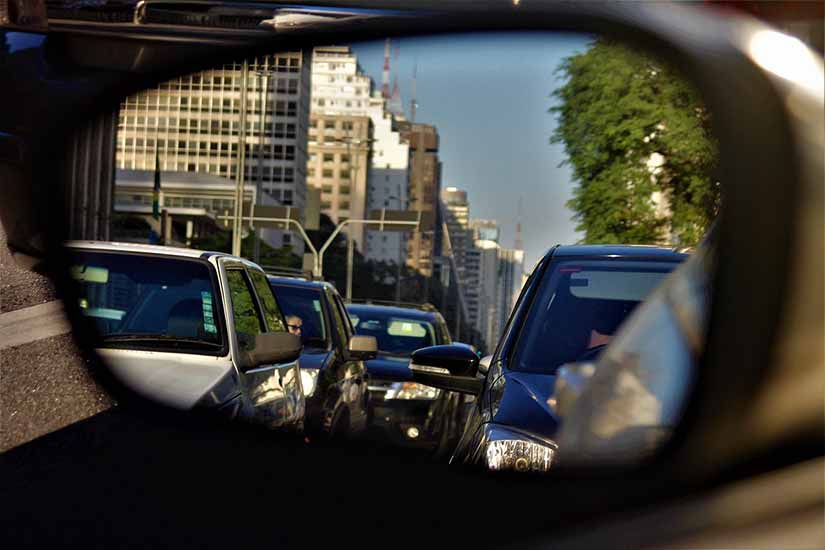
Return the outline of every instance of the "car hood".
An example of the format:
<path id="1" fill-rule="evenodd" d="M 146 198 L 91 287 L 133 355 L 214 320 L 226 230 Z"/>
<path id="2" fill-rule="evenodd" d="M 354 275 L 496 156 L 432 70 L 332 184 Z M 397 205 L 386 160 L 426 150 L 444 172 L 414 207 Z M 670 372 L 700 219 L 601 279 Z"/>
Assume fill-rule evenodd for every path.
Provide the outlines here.
<path id="1" fill-rule="evenodd" d="M 556 376 L 552 375 L 509 371 L 505 371 L 503 392 L 493 419 L 497 423 L 509 426 L 547 438 L 553 438 L 558 429 L 559 421 L 547 403 L 547 399 L 553 392 Z"/>
<path id="2" fill-rule="evenodd" d="M 300 354 L 299 363 L 300 368 L 319 369 L 323 369 L 329 364 L 329 360 L 332 354 L 332 351 L 313 349 L 306 349 Z"/>
<path id="3" fill-rule="evenodd" d="M 401 357 L 388 355 L 379 353 L 375 359 L 370 360 L 365 363 L 368 373 L 372 379 L 392 381 L 407 381 L 412 380 L 412 372 L 409 367 L 409 356 Z"/>

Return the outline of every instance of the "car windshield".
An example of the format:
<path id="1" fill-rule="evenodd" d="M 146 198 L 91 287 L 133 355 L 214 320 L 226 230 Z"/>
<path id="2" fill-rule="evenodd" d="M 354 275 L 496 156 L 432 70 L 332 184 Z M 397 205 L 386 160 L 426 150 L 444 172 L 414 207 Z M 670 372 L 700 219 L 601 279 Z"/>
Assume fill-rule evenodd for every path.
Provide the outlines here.
<path id="1" fill-rule="evenodd" d="M 322 295 L 320 290 L 286 285 L 272 285 L 272 288 L 281 307 L 288 324 L 294 327 L 300 325 L 300 333 L 304 347 L 326 349 L 328 345 L 328 335 L 322 308 Z"/>
<path id="2" fill-rule="evenodd" d="M 573 260 L 552 263 L 544 275 L 542 284 L 521 331 L 511 368 L 515 370 L 553 375 L 558 367 L 566 363 L 595 359 L 599 352 L 612 338 L 619 326 L 641 301 L 677 266 L 678 262 L 597 260 L 578 261 Z"/>
<path id="3" fill-rule="evenodd" d="M 436 345 L 435 329 L 429 321 L 401 316 L 378 310 L 358 310 L 350 309 L 349 314 L 358 335 L 375 336 L 380 352 L 398 355 L 409 355 L 418 348 Z"/>
<path id="4" fill-rule="evenodd" d="M 105 347 L 143 347 L 200 350 L 206 351 L 220 349 L 223 342 L 222 326 L 214 284 L 208 264 L 200 260 L 152 255 L 89 251 L 72 251 L 71 275 L 79 285 L 80 309 L 84 315 L 94 320 Z"/>

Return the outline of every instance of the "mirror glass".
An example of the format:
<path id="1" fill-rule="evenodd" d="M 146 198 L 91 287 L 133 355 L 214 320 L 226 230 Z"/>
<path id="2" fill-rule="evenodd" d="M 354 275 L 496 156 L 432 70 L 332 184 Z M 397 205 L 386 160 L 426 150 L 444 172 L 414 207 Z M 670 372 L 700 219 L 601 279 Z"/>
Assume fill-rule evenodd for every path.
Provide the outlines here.
<path id="1" fill-rule="evenodd" d="M 549 472 L 586 456 L 634 461 L 654 451 L 678 421 L 690 382 L 705 311 L 712 250 L 701 242 L 719 211 L 718 150 L 710 113 L 685 75 L 662 59 L 602 36 L 515 32 L 407 38 L 272 53 L 177 77 L 123 99 L 115 116 L 111 115 L 113 171 L 99 182 L 113 191 L 109 223 L 94 233 L 71 230 L 72 275 L 78 290 L 77 306 L 99 336 L 99 353 L 116 374 L 144 395 L 180 409 L 218 410 L 223 415 L 301 434 L 311 444 L 332 438 L 378 441 L 433 459 L 489 470 Z M 477 395 L 417 383 L 408 363 L 415 349 L 455 342 L 470 345 L 485 361 Z M 298 360 L 240 369 L 240 355 L 263 333 L 288 331 L 301 337 L 303 348 Z M 562 419 L 554 411 L 554 386 L 559 366 L 587 362 L 596 370 L 577 390 Z M 345 353 L 352 335 L 375 336 L 378 356 L 364 361 Z"/>

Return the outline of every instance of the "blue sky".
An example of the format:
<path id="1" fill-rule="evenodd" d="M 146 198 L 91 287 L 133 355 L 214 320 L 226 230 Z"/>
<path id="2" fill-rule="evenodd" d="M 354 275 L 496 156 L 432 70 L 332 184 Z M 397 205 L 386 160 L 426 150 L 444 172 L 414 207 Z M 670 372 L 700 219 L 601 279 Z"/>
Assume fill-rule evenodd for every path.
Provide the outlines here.
<path id="1" fill-rule="evenodd" d="M 502 246 L 513 247 L 519 199 L 523 197 L 523 233 L 527 269 L 554 243 L 569 244 L 579 239 L 570 211 L 564 206 L 572 191 L 569 166 L 558 167 L 565 157 L 562 146 L 548 143 L 555 124 L 554 116 L 546 111 L 553 103 L 550 93 L 559 83 L 555 70 L 564 57 L 585 49 L 589 40 L 585 35 L 553 34 L 472 35 L 401 39 L 393 43 L 399 47 L 398 58 L 391 58 L 393 73 L 397 74 L 405 111 L 408 116 L 413 68 L 417 62 L 417 121 L 436 125 L 440 135 L 440 157 L 443 164 L 442 185 L 463 188 L 468 191 L 471 217 L 498 219 L 502 232 Z M 363 68 L 380 88 L 384 47 L 383 41 L 357 44 L 353 47 Z"/>

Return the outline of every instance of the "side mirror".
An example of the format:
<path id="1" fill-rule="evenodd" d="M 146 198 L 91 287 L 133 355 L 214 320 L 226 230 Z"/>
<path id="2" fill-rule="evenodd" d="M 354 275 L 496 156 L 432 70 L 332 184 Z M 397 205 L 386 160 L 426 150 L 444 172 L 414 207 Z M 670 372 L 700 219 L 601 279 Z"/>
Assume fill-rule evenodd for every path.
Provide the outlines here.
<path id="1" fill-rule="evenodd" d="M 575 402 L 579 397 L 596 370 L 595 363 L 589 362 L 563 364 L 557 371 L 553 392 L 546 402 L 558 419 L 565 417 L 572 409 Z"/>
<path id="2" fill-rule="evenodd" d="M 490 365 L 492 361 L 493 355 L 486 355 L 480 359 L 478 366 L 478 375 L 486 376 L 489 370 Z"/>
<path id="3" fill-rule="evenodd" d="M 444 390 L 470 394 L 476 394 L 482 389 L 484 381 L 476 376 L 478 372 L 479 358 L 470 346 L 462 344 L 451 344 L 424 348 L 417 350 L 412 354 L 410 366 L 414 381 Z"/>
<path id="4" fill-rule="evenodd" d="M 268 332 L 255 335 L 247 340 L 251 343 L 240 353 L 241 359 L 240 369 L 245 372 L 263 365 L 278 363 L 288 363 L 298 359 L 302 349 L 302 342 L 299 336 L 286 332 Z"/>
<path id="5" fill-rule="evenodd" d="M 348 345 L 348 352 L 351 358 L 365 360 L 374 359 L 377 355 L 377 342 L 376 338 L 372 336 L 355 335 L 350 338 Z"/>

